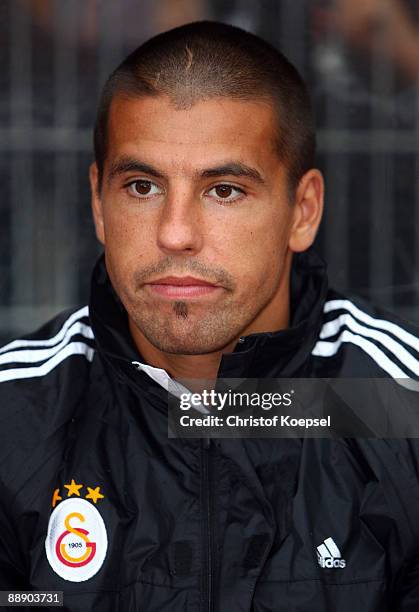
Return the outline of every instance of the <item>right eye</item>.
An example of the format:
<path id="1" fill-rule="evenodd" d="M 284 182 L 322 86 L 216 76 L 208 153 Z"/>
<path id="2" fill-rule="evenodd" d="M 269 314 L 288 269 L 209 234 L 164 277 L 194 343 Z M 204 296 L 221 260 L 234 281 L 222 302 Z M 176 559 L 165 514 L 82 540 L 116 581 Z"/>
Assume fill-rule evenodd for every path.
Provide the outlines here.
<path id="1" fill-rule="evenodd" d="M 143 198 L 145 199 L 151 196 L 158 195 L 162 193 L 160 187 L 151 181 L 143 179 L 133 181 L 127 185 L 127 189 L 129 194 L 140 199 Z"/>

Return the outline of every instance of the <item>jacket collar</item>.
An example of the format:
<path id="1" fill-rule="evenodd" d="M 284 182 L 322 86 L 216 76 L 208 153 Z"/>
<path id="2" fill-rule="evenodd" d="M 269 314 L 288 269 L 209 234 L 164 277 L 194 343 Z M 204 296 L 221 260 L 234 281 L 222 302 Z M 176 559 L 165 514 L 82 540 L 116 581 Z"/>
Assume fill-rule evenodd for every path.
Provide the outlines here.
<path id="1" fill-rule="evenodd" d="M 258 333 L 247 336 L 238 343 L 233 352 L 223 355 L 218 374 L 218 378 L 267 378 L 301 376 L 308 375 L 308 364 L 310 355 L 318 336 L 322 320 L 322 312 L 328 286 L 325 263 L 314 250 L 294 255 L 291 278 L 291 319 L 289 328 L 274 332 Z M 145 373 L 148 380 L 152 379 L 166 389 L 170 378 L 164 370 L 153 367 L 146 363 L 135 346 L 129 332 L 127 314 L 111 284 L 102 255 L 95 266 L 92 277 L 90 305 L 90 317 L 99 353 L 124 377 L 132 378 L 133 366 Z"/>

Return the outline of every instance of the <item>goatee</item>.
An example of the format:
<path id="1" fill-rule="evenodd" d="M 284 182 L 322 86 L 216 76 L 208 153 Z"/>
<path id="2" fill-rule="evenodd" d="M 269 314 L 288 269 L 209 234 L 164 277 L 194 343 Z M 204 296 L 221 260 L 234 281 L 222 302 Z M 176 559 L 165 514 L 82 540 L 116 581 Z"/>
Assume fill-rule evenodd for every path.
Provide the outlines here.
<path id="1" fill-rule="evenodd" d="M 188 307 L 186 303 L 182 301 L 176 301 L 173 306 L 173 309 L 175 313 L 178 318 L 186 319 L 188 316 Z"/>

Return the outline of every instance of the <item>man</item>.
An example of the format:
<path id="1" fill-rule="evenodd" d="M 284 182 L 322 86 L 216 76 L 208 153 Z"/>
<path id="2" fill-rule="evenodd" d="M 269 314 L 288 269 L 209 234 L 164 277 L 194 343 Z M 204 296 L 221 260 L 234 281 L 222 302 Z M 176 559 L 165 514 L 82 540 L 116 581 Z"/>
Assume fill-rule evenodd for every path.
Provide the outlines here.
<path id="1" fill-rule="evenodd" d="M 323 179 L 314 166 L 314 133 L 308 96 L 301 78 L 283 56 L 257 37 L 229 25 L 205 22 L 189 24 L 156 37 L 132 53 L 110 77 L 101 98 L 95 131 L 95 161 L 90 170 L 95 227 L 105 252 L 93 272 L 90 307 L 62 314 L 29 338 L 12 342 L 1 350 L 1 409 L 0 588 L 64 591 L 64 609 L 74 611 L 154 610 L 223 611 L 414 611 L 419 607 L 419 497 L 417 445 L 409 440 L 301 439 L 176 439 L 167 437 L 168 389 L 171 379 L 388 377 L 408 380 L 417 376 L 419 342 L 413 328 L 328 290 L 324 265 L 311 249 L 322 214 Z M 409 401 L 417 401 L 415 392 L 405 391 Z"/>

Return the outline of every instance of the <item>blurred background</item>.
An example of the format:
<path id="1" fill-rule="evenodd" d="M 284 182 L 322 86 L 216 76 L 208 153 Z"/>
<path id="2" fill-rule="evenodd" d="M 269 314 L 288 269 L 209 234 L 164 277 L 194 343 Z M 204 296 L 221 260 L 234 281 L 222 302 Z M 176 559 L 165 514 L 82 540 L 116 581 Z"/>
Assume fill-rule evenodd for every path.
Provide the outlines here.
<path id="1" fill-rule="evenodd" d="M 329 263 L 330 281 L 335 288 L 363 296 L 419 324 L 419 0 L 199 0 L 0 0 L 1 83 L 0 116 L 0 342 L 32 330 L 63 308 L 87 303 L 91 270 L 100 250 L 94 235 L 90 212 L 88 167 L 92 159 L 92 131 L 99 92 L 107 76 L 129 52 L 153 34 L 190 21 L 208 18 L 238 25 L 264 37 L 288 56 L 306 79 L 314 101 L 318 134 L 318 165 L 326 177 L 326 212 L 317 247 Z"/>

